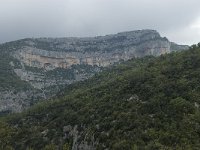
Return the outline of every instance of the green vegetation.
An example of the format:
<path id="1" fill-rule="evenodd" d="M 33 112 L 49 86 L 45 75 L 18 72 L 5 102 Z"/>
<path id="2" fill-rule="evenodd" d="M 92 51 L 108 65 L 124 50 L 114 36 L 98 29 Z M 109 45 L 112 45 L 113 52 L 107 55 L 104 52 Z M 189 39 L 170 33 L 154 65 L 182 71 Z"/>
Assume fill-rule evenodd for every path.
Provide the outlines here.
<path id="1" fill-rule="evenodd" d="M 0 90 L 13 90 L 11 89 L 18 90 L 26 90 L 27 88 L 31 89 L 30 85 L 27 83 L 21 80 L 20 79 L 14 72 L 11 63 L 15 64 L 15 68 L 18 63 L 20 63 L 9 54 L 16 49 L 21 48 L 22 45 L 24 45 L 25 47 L 24 40 L 18 40 L 20 41 L 11 42 L 3 44 L 0 45 Z"/>
<path id="2" fill-rule="evenodd" d="M 0 146 L 4 149 L 13 148 L 23 150 L 28 149 L 71 149 L 75 138 L 70 134 L 64 131 L 64 127 L 68 126 L 72 127 L 70 131 L 77 128 L 79 137 L 77 142 L 85 141 L 99 149 L 132 150 L 170 150 L 174 149 L 181 150 L 196 150 L 200 149 L 200 113 L 199 109 L 200 99 L 200 46 L 193 46 L 187 51 L 173 53 L 156 58 L 150 57 L 132 60 L 107 70 L 98 75 L 96 75 L 91 79 L 71 85 L 58 95 L 57 98 L 36 105 L 24 113 L 12 115 L 2 119 L 0 126 L 0 143 L 5 143 Z M 94 138 L 96 142 L 92 140 Z"/>
<path id="3" fill-rule="evenodd" d="M 88 76 L 88 77 L 92 75 L 93 74 L 95 74 L 98 70 L 103 69 L 97 66 L 93 66 L 85 64 L 80 64 L 82 65 L 72 65 L 70 68 L 66 69 L 61 68 L 57 68 L 53 70 L 51 70 L 47 72 L 46 73 L 46 77 L 49 78 L 55 78 L 59 79 L 60 78 L 70 80 L 75 80 L 76 78 L 76 74 L 82 74 Z"/>

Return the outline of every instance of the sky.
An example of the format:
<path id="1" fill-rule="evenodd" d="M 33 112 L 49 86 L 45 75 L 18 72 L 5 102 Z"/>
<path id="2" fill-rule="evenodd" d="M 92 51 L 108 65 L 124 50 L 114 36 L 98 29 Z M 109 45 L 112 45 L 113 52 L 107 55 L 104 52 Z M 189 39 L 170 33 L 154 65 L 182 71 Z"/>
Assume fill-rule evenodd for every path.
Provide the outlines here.
<path id="1" fill-rule="evenodd" d="M 40 37 L 71 37 L 78 36 L 78 37 L 107 35 L 125 31 L 130 31 L 144 29 L 152 29 L 157 30 L 163 37 L 167 37 L 171 41 L 181 44 L 187 44 L 189 45 L 200 42 L 200 0 L 0 0 L 0 43 L 16 40 L 23 38 Z"/>

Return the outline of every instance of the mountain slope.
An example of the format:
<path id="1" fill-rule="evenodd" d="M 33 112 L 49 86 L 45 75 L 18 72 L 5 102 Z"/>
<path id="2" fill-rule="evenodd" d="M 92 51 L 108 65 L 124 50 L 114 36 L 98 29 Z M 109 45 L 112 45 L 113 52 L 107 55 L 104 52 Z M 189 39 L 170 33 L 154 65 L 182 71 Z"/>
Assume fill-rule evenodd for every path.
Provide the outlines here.
<path id="1" fill-rule="evenodd" d="M 159 58 L 149 57 L 132 60 L 101 73 L 86 81 L 72 85 L 64 91 L 55 99 L 35 106 L 26 112 L 5 119 L 6 123 L 1 122 L 1 128 L 0 132 L 6 134 L 6 136 L 0 137 L 0 141 L 4 140 L 5 142 L 1 147 L 10 145 L 16 149 L 25 149 L 29 147 L 36 149 L 63 147 L 73 149 L 132 149 L 191 149 L 200 149 L 200 115 L 199 111 L 200 97 L 200 79 L 199 75 L 200 71 L 200 48 L 195 48 L 188 51 L 170 54 L 158 57 Z"/>
<path id="2" fill-rule="evenodd" d="M 0 114 L 3 113 L 13 111 L 21 111 L 26 107 L 30 107 L 31 103 L 35 103 L 38 99 L 42 97 L 38 94 L 34 94 L 39 92 L 37 91 L 39 90 L 34 89 L 29 83 L 20 79 L 20 78 L 14 71 L 13 65 L 14 63 L 19 66 L 19 61 L 11 56 L 10 54 L 12 54 L 14 50 L 14 48 L 18 48 L 20 44 L 20 41 L 19 41 L 14 42 L 0 45 L 0 58 L 1 56 L 0 63 Z"/>
<path id="3" fill-rule="evenodd" d="M 169 42 L 166 38 L 162 38 L 157 31 L 151 30 L 137 30 L 139 31 L 124 32 L 112 35 L 98 37 L 84 38 L 40 38 L 36 39 L 30 38 L 7 43 L 0 45 L 0 57 L 2 58 L 0 61 L 0 82 L 1 80 L 0 89 L 0 112 L 7 111 L 18 112 L 28 107 L 41 99 L 47 99 L 53 96 L 57 93 L 64 87 L 75 82 L 89 78 L 100 71 L 105 67 L 118 63 L 129 60 L 133 58 L 142 57 L 149 55 L 158 56 L 162 54 L 169 53 L 180 49 L 184 50 L 188 48 L 188 46 L 182 46 Z"/>

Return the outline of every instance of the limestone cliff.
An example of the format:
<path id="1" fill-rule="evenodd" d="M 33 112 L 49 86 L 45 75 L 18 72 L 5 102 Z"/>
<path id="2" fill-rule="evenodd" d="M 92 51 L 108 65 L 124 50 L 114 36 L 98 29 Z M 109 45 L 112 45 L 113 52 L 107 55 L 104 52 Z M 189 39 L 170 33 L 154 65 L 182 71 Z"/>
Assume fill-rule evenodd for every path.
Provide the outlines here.
<path id="1" fill-rule="evenodd" d="M 23 63 L 28 66 L 40 68 L 46 68 L 47 70 L 51 70 L 57 68 L 69 68 L 73 65 L 87 64 L 88 65 L 105 67 L 121 60 L 125 61 L 131 59 L 135 57 L 143 57 L 147 55 L 151 55 L 158 56 L 162 54 L 169 53 L 170 51 L 174 51 L 171 46 L 173 44 L 165 38 L 160 37 L 159 33 L 153 30 L 138 30 L 140 31 L 125 32 L 114 35 L 109 35 L 100 37 L 88 38 L 59 38 L 53 39 L 49 38 L 31 39 L 27 39 L 25 42 L 29 44 L 21 49 L 17 50 L 13 56 L 19 60 Z M 188 48 L 182 46 L 183 50 L 184 49 Z M 174 48 L 176 44 L 173 43 Z M 181 47 L 180 45 L 178 51 Z"/>
<path id="2" fill-rule="evenodd" d="M 55 94 L 59 91 L 61 87 L 72 83 L 78 81 L 86 79 L 92 76 L 97 72 L 101 71 L 102 68 L 119 62 L 124 61 L 138 57 L 143 57 L 149 55 L 157 56 L 179 50 L 184 50 L 189 47 L 175 44 L 171 42 L 166 38 L 161 37 L 157 31 L 153 30 L 138 30 L 136 31 L 126 32 L 110 35 L 94 37 L 78 38 L 72 37 L 74 38 L 29 38 L 0 45 L 0 56 L 5 59 L 2 63 L 2 69 L 5 63 L 8 67 L 9 75 L 16 76 L 22 81 L 29 83 L 31 87 L 40 91 L 41 92 L 37 94 L 44 99 Z M 8 108 L 15 111 L 21 111 L 23 103 L 17 100 L 16 101 L 18 108 L 16 108 L 12 105 L 7 104 L 6 102 L 12 103 L 16 98 L 14 97 L 21 97 L 21 100 L 29 99 L 30 95 L 30 89 L 26 92 L 22 90 L 15 92 L 15 89 L 12 89 L 12 92 L 7 91 L 6 89 L 0 86 L 0 96 L 1 94 L 0 104 L 2 104 L 0 111 L 5 110 Z M 5 70 L 2 75 L 6 75 L 8 71 Z M 30 104 L 26 103 L 24 107 L 28 106 Z"/>

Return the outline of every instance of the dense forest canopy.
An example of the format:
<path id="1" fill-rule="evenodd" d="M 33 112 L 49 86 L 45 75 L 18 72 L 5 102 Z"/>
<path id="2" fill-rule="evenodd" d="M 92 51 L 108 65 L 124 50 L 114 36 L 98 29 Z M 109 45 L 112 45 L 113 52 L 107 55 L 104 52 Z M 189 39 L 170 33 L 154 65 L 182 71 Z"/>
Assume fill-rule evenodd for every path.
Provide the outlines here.
<path id="1" fill-rule="evenodd" d="M 24 112 L 19 114 L 14 114 L 1 118 L 0 127 L 0 149 L 25 149 L 71 149 L 74 145 L 74 139 L 78 145 L 83 141 L 97 149 L 136 150 L 176 149 L 197 150 L 200 148 L 200 113 L 199 109 L 200 99 L 200 44 L 191 46 L 189 51 L 176 52 L 158 57 L 147 57 L 139 59 L 135 59 L 113 67 L 97 75 L 90 79 L 69 86 L 55 98 L 38 104 Z M 72 131 L 77 131 L 77 139 L 72 132 Z"/>

